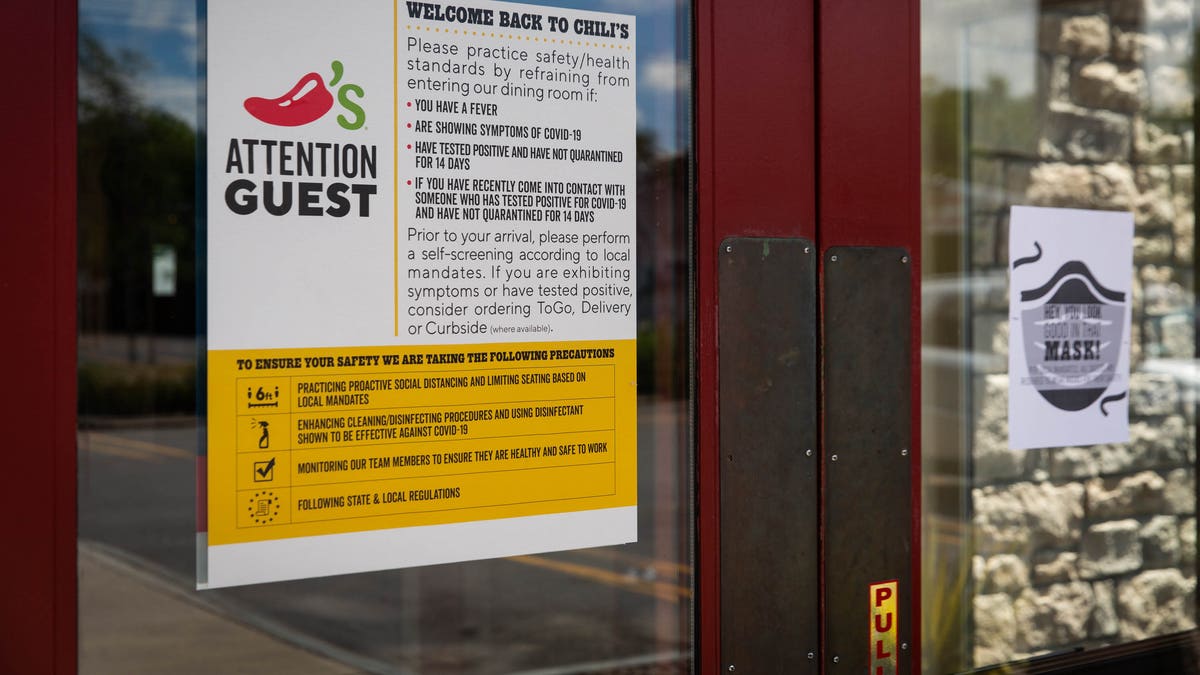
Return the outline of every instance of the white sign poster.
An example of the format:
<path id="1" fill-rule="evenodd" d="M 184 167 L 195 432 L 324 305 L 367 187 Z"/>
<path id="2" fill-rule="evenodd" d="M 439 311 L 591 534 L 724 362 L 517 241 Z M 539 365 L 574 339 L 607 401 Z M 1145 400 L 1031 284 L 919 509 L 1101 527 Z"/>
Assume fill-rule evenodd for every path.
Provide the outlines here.
<path id="1" fill-rule="evenodd" d="M 1125 442 L 1129 439 L 1128 406 L 1133 229 L 1133 219 L 1130 213 L 1027 207 L 1012 207 L 1010 230 L 1009 443 L 1013 449 L 1073 446 Z"/>
<path id="2" fill-rule="evenodd" d="M 208 450 L 200 526 L 202 588 L 622 543 L 636 540 L 636 179 L 635 24 L 633 16 L 480 0 L 454 2 L 211 0 L 207 3 L 207 180 Z"/>

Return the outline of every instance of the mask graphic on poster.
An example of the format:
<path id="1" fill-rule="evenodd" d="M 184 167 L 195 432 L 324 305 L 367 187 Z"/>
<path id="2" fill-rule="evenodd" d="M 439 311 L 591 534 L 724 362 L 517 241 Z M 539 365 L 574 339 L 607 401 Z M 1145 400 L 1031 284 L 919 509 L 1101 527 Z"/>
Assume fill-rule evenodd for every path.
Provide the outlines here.
<path id="1" fill-rule="evenodd" d="M 1100 413 L 1107 415 L 1105 404 L 1124 398 L 1126 392 L 1116 393 L 1101 399 L 1114 381 L 1123 339 L 1126 294 L 1106 288 L 1098 282 L 1086 264 L 1078 259 L 1064 262 L 1057 270 L 1047 269 L 1044 283 L 1038 287 L 1020 290 L 1020 311 L 1023 343 L 1029 382 L 1048 403 L 1063 411 L 1074 412 L 1083 410 L 1100 400 Z M 1041 245 L 1035 242 L 1037 254 L 1016 260 L 1012 267 L 1038 263 L 1042 257 Z"/>

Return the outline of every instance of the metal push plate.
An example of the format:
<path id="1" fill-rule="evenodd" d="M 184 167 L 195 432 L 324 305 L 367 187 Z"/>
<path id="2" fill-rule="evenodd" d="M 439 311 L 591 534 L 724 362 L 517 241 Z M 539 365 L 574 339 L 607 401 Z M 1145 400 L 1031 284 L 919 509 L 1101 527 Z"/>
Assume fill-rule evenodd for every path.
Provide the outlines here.
<path id="1" fill-rule="evenodd" d="M 722 243 L 719 255 L 719 353 L 721 652 L 722 672 L 751 673 L 816 673 L 818 669 L 818 510 L 816 434 L 816 256 L 814 244 L 803 239 L 731 238 Z"/>
<path id="2" fill-rule="evenodd" d="M 907 251 L 898 248 L 836 247 L 824 253 L 823 375 L 824 403 L 825 536 L 826 664 L 829 673 L 907 673 L 913 633 L 911 454 L 911 265 Z M 890 628 L 890 634 L 875 635 L 875 628 Z"/>

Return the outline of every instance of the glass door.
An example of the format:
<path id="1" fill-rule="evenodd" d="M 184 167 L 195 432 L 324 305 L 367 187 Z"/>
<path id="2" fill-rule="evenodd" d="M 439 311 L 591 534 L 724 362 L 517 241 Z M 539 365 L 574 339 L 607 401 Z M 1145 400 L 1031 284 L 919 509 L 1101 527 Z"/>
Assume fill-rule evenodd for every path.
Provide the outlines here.
<path id="1" fill-rule="evenodd" d="M 926 260 L 922 277 L 922 400 L 925 667 L 928 672 L 954 672 L 1046 656 L 1078 654 L 1094 660 L 1187 638 L 1196 625 L 1195 206 L 1195 8 L 1192 2 L 1086 2 L 1031 0 L 1020 2 L 922 2 L 922 237 Z M 1017 207 L 1048 207 L 1068 221 L 1086 212 L 1123 214 L 1132 224 L 1132 247 L 1110 279 L 1131 293 L 1127 343 L 1128 379 L 1108 411 L 1127 418 L 1128 434 L 1111 442 L 1055 442 L 1028 449 L 1012 440 L 1034 428 L 1012 406 L 1030 375 L 1012 366 L 1011 352 L 1033 345 L 1011 302 L 1025 299 L 1016 281 L 1043 254 L 1050 257 L 1051 228 L 1032 231 L 1041 244 L 1020 246 L 1022 212 Z M 1083 410 L 1075 434 L 1093 423 Z M 1081 240 L 1071 255 L 1084 256 L 1088 245 Z"/>
<path id="2" fill-rule="evenodd" d="M 205 530 L 205 492 L 196 488 L 206 466 L 205 275 L 212 284 L 203 235 L 206 184 L 197 171 L 197 153 L 205 150 L 205 97 L 223 84 L 207 77 L 205 3 L 178 2 L 147 5 L 82 1 L 79 8 L 78 237 L 78 464 L 79 672 L 452 673 L 690 672 L 694 666 L 693 450 L 690 429 L 691 287 L 691 8 L 685 3 L 540 2 L 525 15 L 561 8 L 627 13 L 636 23 L 635 70 L 636 110 L 622 111 L 636 121 L 635 212 L 637 542 L 629 545 L 514 556 L 490 560 L 197 591 L 196 532 Z M 551 57 L 550 38 L 521 45 L 531 57 Z M 478 4 L 498 13 L 513 6 L 496 2 Z"/>

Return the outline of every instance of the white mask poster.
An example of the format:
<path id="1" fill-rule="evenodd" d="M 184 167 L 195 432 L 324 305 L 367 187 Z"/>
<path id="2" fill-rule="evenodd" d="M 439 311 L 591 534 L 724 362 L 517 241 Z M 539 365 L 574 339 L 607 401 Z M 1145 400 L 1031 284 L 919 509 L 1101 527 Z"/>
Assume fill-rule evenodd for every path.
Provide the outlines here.
<path id="1" fill-rule="evenodd" d="M 1009 444 L 1014 450 L 1127 442 L 1129 438 L 1128 407 L 1133 230 L 1132 213 L 1027 207 L 1012 207 L 1009 238 L 1010 273 L 1009 396 Z"/>
<path id="2" fill-rule="evenodd" d="M 202 463 L 198 586 L 207 588 L 625 543 L 637 540 L 635 23 L 632 16 L 483 0 L 457 2 L 208 0 L 206 67 L 207 456 Z"/>

